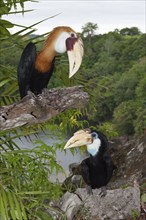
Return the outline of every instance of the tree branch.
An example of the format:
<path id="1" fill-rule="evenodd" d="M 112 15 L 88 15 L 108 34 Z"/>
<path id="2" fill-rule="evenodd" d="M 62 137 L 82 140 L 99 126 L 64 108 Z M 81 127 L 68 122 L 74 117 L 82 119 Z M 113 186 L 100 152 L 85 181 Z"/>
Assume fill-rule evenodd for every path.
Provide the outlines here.
<path id="1" fill-rule="evenodd" d="M 20 101 L 17 103 L 12 104 L 8 106 L 4 106 L 0 107 L 0 130 L 5 130 L 15 128 L 19 126 L 36 124 L 37 123 L 41 123 L 46 121 L 50 119 L 54 116 L 68 109 L 75 108 L 81 108 L 87 103 L 88 95 L 85 91 L 84 93 L 83 90 L 82 86 L 76 86 L 74 87 L 63 88 L 57 89 L 53 89 L 49 90 L 45 89 L 41 95 L 40 93 L 37 97 L 32 93 L 30 93 Z"/>

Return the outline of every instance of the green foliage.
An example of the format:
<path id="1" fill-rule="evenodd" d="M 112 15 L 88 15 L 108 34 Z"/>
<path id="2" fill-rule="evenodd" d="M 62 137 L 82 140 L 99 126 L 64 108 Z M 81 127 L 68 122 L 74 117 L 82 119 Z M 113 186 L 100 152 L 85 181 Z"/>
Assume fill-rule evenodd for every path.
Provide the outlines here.
<path id="1" fill-rule="evenodd" d="M 1 186 L 0 189 L 0 215 L 1 219 L 5 220 L 9 220 L 10 218 L 15 220 L 16 219 L 23 220 L 27 220 L 27 217 L 25 208 L 22 202 L 22 200 L 20 196 L 12 191 L 8 189 L 5 190 L 4 187 Z"/>
<path id="2" fill-rule="evenodd" d="M 11 187 L 15 186 L 19 192 L 22 191 L 27 191 L 29 188 L 29 191 L 48 191 L 46 190 L 50 188 L 53 186 L 49 185 L 48 176 L 50 174 L 56 169 L 57 174 L 60 169 L 62 168 L 56 163 L 55 152 L 55 148 L 53 149 L 44 143 L 38 142 L 42 145 L 30 150 L 28 149 L 20 150 L 16 150 L 8 152 L 9 151 L 0 154 L 3 159 L 3 166 L 7 168 L 7 174 L 9 177 L 9 179 L 3 179 L 3 180 L 8 187 L 9 189 L 9 183 Z M 53 191 L 50 191 L 50 199 L 52 196 Z"/>
<path id="3" fill-rule="evenodd" d="M 136 117 L 136 112 L 135 114 L 137 107 L 136 103 L 131 100 L 129 101 L 122 102 L 115 110 L 114 113 L 114 118 L 116 125 L 118 131 L 122 134 L 133 134 L 134 132 L 134 121 L 133 121 Z"/>
<path id="4" fill-rule="evenodd" d="M 141 34 L 140 30 L 136 27 L 132 27 L 130 28 L 124 28 L 120 30 L 120 34 L 123 35 L 130 35 L 128 36 L 140 35 Z"/>
<path id="5" fill-rule="evenodd" d="M 31 10 L 24 11 L 24 2 L 29 1 L 27 0 L 17 0 L 19 1 L 13 0 L 0 0 L 0 39 L 4 39 L 10 37 L 10 33 L 8 29 L 14 27 L 14 26 L 15 25 L 10 22 L 1 18 L 3 17 L 1 16 L 5 15 L 17 13 L 22 13 L 30 11 Z M 19 3 L 22 9 L 21 11 L 17 11 L 17 6 Z M 12 8 L 14 8 L 14 11 L 12 11 Z"/>
<path id="6" fill-rule="evenodd" d="M 83 119 L 84 114 L 79 110 L 70 110 L 66 111 L 62 113 L 55 118 L 49 121 L 49 128 L 50 126 L 51 121 L 52 123 L 56 123 L 57 124 L 59 129 L 62 133 L 67 135 L 68 134 L 79 129 L 81 129 L 85 127 L 88 127 L 89 125 L 88 121 Z"/>
<path id="7" fill-rule="evenodd" d="M 135 120 L 134 121 L 134 127 L 135 133 L 139 135 L 142 134 L 143 134 L 144 130 L 145 132 L 146 124 L 146 110 L 145 106 L 138 108 L 138 110 L 136 112 L 136 116 L 137 116 Z"/>
<path id="8" fill-rule="evenodd" d="M 113 124 L 109 122 L 107 122 L 103 123 L 103 124 L 99 126 L 99 130 L 105 134 L 108 138 L 111 138 L 118 137 L 119 134 Z"/>
<path id="9" fill-rule="evenodd" d="M 14 26 L 11 22 L 1 19 L 0 20 L 0 36 L 9 36 L 10 34 L 8 30 L 6 29 L 8 28 L 12 28 Z"/>
<path id="10" fill-rule="evenodd" d="M 143 204 L 146 203 L 146 193 L 143 193 L 141 197 L 141 200 Z"/>
<path id="11" fill-rule="evenodd" d="M 132 220 L 136 220 L 139 216 L 139 212 L 136 210 L 132 210 L 131 213 Z"/>
<path id="12" fill-rule="evenodd" d="M 5 218 L 10 219 L 6 217 L 11 215 L 12 219 L 16 219 L 15 216 L 19 214 L 26 215 L 25 212 L 27 212 L 27 218 L 22 218 L 25 219 L 32 219 L 34 215 L 37 216 L 38 209 L 43 212 L 45 206 L 49 209 L 49 202 L 54 199 L 58 198 L 61 194 L 61 189 L 58 184 L 54 184 L 49 181 L 49 176 L 55 171 L 57 174 L 59 171 L 63 172 L 62 168 L 56 161 L 56 148 L 51 146 L 46 145 L 43 141 L 36 141 L 37 146 L 32 149 L 22 149 L 20 150 L 14 149 L 10 151 L 10 148 L 6 149 L 5 147 L 5 151 L 0 151 L 0 160 L 1 166 L 0 177 L 1 191 L 2 195 L 0 215 Z M 9 210 L 10 209 L 13 211 L 9 213 L 5 209 Z M 23 210 L 23 213 L 18 210 Z M 20 217 L 17 219 L 22 219 Z"/>
<path id="13" fill-rule="evenodd" d="M 144 88 L 146 84 L 145 83 L 145 66 L 144 59 L 142 59 L 135 64 L 127 71 L 123 73 L 118 81 L 115 86 L 115 98 L 116 104 L 119 104 L 124 101 L 133 99 L 136 93 L 138 94 L 136 96 L 140 98 L 141 95 L 141 99 L 142 98 L 145 91 L 145 88 Z M 142 90 L 142 91 L 139 90 L 143 89 Z"/>
<path id="14" fill-rule="evenodd" d="M 144 95 L 145 93 L 146 95 L 146 74 L 144 74 L 145 72 L 144 71 L 146 70 L 143 69 L 143 72 L 142 70 L 142 68 L 140 71 L 144 73 L 143 74 L 143 78 L 142 76 L 138 83 L 137 87 L 135 89 L 136 98 L 141 101 L 141 102 L 145 104 L 146 99 Z M 144 64 L 145 65 L 144 63 L 143 67 L 144 68 Z"/>
<path id="15" fill-rule="evenodd" d="M 96 23 L 89 22 L 85 24 L 82 28 L 82 32 L 83 36 L 89 37 L 94 36 L 95 32 L 96 31 L 98 27 Z"/>

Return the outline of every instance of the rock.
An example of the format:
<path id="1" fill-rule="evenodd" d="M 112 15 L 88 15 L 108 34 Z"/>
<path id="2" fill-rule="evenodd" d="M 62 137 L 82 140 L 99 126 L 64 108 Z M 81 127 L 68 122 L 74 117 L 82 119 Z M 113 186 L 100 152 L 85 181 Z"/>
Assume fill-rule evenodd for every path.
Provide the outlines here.
<path id="1" fill-rule="evenodd" d="M 61 210 L 66 214 L 67 220 L 72 220 L 75 215 L 80 207 L 81 203 L 82 203 L 80 199 L 76 194 L 72 193 L 66 192 L 62 198 L 61 203 Z"/>
<path id="2" fill-rule="evenodd" d="M 86 189 L 77 189 L 76 193 L 80 196 L 83 201 L 84 205 L 84 207 L 89 209 L 90 215 L 91 216 L 89 220 L 96 220 L 94 219 L 104 220 L 108 219 L 109 220 L 122 220 L 128 219 L 129 215 L 130 217 L 133 211 L 140 213 L 140 191 L 138 187 L 137 188 L 133 187 L 129 187 L 125 189 L 123 189 L 107 190 L 107 193 L 105 197 L 102 197 L 98 194 L 100 193 L 100 189 L 93 190 L 93 195 L 89 196 L 86 191 Z"/>
<path id="3" fill-rule="evenodd" d="M 71 179 L 71 182 L 74 184 L 79 185 L 77 186 L 81 185 L 81 184 L 83 180 L 81 175 L 73 175 Z"/>
<path id="4" fill-rule="evenodd" d="M 143 142 L 139 144 L 137 148 L 140 152 L 141 153 L 143 153 L 144 149 L 144 143 Z"/>
<path id="5" fill-rule="evenodd" d="M 143 136 L 139 138 L 129 137 L 129 138 L 128 142 L 126 139 L 121 138 L 113 139 L 110 143 L 110 150 L 111 156 L 117 168 L 114 172 L 113 177 L 110 182 L 110 189 L 116 188 L 120 188 L 124 185 L 129 185 L 129 186 L 133 184 L 134 179 L 138 179 L 137 180 L 139 184 L 140 185 L 144 184 L 146 180 L 146 165 L 145 167 L 146 161 L 146 136 Z"/>

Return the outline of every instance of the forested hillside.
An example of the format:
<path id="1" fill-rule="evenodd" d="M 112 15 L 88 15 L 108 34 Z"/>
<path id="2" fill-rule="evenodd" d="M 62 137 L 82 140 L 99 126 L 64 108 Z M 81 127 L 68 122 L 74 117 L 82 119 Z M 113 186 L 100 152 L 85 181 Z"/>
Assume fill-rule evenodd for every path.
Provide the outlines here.
<path id="1" fill-rule="evenodd" d="M 89 118 L 98 124 L 106 122 L 105 126 L 107 126 L 107 122 L 114 124 L 117 131 L 121 134 L 125 134 L 142 133 L 144 128 L 146 128 L 146 56 L 146 47 L 145 49 L 146 41 L 146 34 L 132 35 L 128 35 L 122 32 L 122 30 L 118 32 L 117 31 L 102 35 L 96 35 L 92 37 L 88 36 L 89 37 L 84 38 L 85 50 L 85 55 L 84 62 L 80 71 L 83 78 L 87 80 L 87 84 L 91 90 L 89 92 L 93 95 L 93 99 L 95 110 L 90 112 Z"/>
<path id="2" fill-rule="evenodd" d="M 84 44 L 85 53 L 82 66 L 74 78 L 70 80 L 68 78 L 68 62 L 66 56 L 59 56 L 56 60 L 56 69 L 49 84 L 49 88 L 82 84 L 87 92 L 90 94 L 90 102 L 87 111 L 77 120 L 85 119 L 90 122 L 90 125 L 95 125 L 111 135 L 129 134 L 127 135 L 143 133 L 143 132 L 146 127 L 146 61 L 146 52 L 145 48 L 146 42 L 146 34 L 142 34 L 137 28 L 127 28 L 101 35 L 102 34 L 96 35 L 93 33 L 84 34 L 85 29 L 87 26 L 85 25 L 81 34 Z M 29 39 L 24 37 L 23 39 L 18 39 L 14 42 L 8 42 L 5 40 L 1 47 L 3 53 L 0 54 L 1 76 L 1 95 L 4 95 L 6 101 L 6 95 L 15 99 L 18 94 L 18 90 L 16 72 L 18 62 L 22 51 Z M 6 78 L 5 72 L 9 72 L 9 78 Z M 42 44 L 42 42 L 37 45 L 38 49 Z"/>

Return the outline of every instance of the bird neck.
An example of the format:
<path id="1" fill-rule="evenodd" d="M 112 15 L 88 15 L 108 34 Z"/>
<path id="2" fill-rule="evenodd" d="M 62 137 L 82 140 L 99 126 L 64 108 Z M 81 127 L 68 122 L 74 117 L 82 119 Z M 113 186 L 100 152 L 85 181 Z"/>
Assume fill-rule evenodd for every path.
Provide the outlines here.
<path id="1" fill-rule="evenodd" d="M 94 140 L 92 144 L 88 144 L 87 147 L 87 151 L 93 156 L 95 156 L 99 151 L 99 149 L 101 145 L 101 140 L 98 138 Z"/>
<path id="2" fill-rule="evenodd" d="M 45 45 L 43 49 L 39 52 L 36 58 L 35 67 L 39 72 L 44 73 L 48 72 L 50 70 L 52 63 L 52 62 L 54 59 L 56 55 L 56 52 L 53 46 L 53 44 L 48 44 L 50 45 Z"/>

